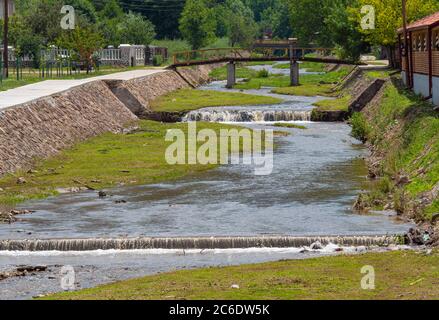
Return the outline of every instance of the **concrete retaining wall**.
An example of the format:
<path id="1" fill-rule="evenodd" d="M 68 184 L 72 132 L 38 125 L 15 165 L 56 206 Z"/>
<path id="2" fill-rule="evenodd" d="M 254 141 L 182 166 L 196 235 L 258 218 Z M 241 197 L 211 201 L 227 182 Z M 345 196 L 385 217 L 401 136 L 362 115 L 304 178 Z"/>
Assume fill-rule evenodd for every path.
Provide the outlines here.
<path id="1" fill-rule="evenodd" d="M 30 102 L 5 109 L 0 112 L 0 175 L 31 167 L 36 159 L 45 159 L 76 143 L 108 131 L 117 132 L 123 130 L 124 126 L 138 118 L 134 113 L 152 112 L 149 108 L 150 102 L 160 96 L 182 88 L 191 88 L 190 84 L 174 71 L 171 70 L 127 81 L 93 81 L 60 93 Z M 213 66 L 200 68 L 184 69 L 182 73 L 187 77 L 197 86 L 208 81 L 208 75 Z"/>
<path id="2" fill-rule="evenodd" d="M 190 88 L 190 85 L 184 81 L 175 71 L 168 71 L 156 74 L 149 76 L 121 82 L 118 86 L 118 89 L 123 88 L 129 91 L 147 111 L 149 110 L 150 102 L 159 97 L 173 91 L 184 88 Z"/>
<path id="3" fill-rule="evenodd" d="M 60 150 L 71 146 L 75 143 L 108 131 L 120 131 L 126 123 L 138 119 L 112 93 L 104 82 L 96 81 L 72 89 L 68 91 L 4 110 L 0 112 L 0 175 L 30 166 L 35 159 L 46 158 L 55 154 Z"/>
<path id="4" fill-rule="evenodd" d="M 157 98 L 177 90 L 187 88 L 195 88 L 210 81 L 209 73 L 215 68 L 221 65 L 207 65 L 190 68 L 181 68 L 175 71 L 171 70 L 145 77 L 124 81 L 107 81 L 113 93 L 134 113 L 140 117 L 151 119 L 156 119 L 157 117 L 151 115 L 153 112 L 150 107 L 150 103 Z"/>

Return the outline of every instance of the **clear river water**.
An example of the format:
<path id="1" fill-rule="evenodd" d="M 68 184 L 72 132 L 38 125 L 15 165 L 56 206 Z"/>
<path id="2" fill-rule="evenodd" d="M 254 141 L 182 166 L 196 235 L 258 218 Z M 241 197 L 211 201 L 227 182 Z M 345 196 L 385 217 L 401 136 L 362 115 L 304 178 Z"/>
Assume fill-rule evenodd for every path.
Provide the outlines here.
<path id="1" fill-rule="evenodd" d="M 217 108 L 208 108 L 192 112 L 187 116 L 187 120 L 224 121 L 254 128 L 271 128 L 274 121 L 298 121 L 308 129 L 274 128 L 291 134 L 276 137 L 273 173 L 267 176 L 256 176 L 252 167 L 244 165 L 226 165 L 196 176 L 190 176 L 175 182 L 141 186 L 115 188 L 107 191 L 108 197 L 100 198 L 93 191 L 66 195 L 24 203 L 21 207 L 37 211 L 10 225 L 0 225 L 0 239 L 33 239 L 155 236 L 159 237 L 194 236 L 335 235 L 360 235 L 393 234 L 406 232 L 411 225 L 399 222 L 385 214 L 359 215 L 351 210 L 358 192 L 368 187 L 366 166 L 363 159 L 367 151 L 360 142 L 350 136 L 350 127 L 343 123 L 317 123 L 309 121 L 312 103 L 320 98 L 281 96 L 285 101 L 279 105 Z M 184 252 L 177 250 L 155 250 L 68 252 L 0 252 L 0 270 L 8 270 L 18 265 L 49 265 L 49 270 L 29 277 L 0 280 L 0 298 L 28 298 L 37 294 L 59 291 L 59 270 L 62 265 L 73 265 L 77 273 L 77 287 L 86 287 L 111 281 L 182 268 L 236 264 L 313 256 L 326 254 L 325 250 L 312 253 L 302 253 L 296 248 L 277 249 L 215 250 Z M 213 82 L 199 90 L 225 90 L 223 82 Z M 275 96 L 266 88 L 246 92 Z"/>

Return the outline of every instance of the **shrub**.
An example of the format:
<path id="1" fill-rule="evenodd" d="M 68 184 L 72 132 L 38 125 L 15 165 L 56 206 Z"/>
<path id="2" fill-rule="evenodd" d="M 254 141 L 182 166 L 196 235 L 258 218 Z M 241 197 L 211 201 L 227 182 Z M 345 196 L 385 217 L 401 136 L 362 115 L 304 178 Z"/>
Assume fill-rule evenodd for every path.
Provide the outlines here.
<path id="1" fill-rule="evenodd" d="M 263 69 L 259 71 L 258 70 L 256 77 L 259 78 L 267 78 L 269 77 L 269 73 L 268 70 L 264 69 Z"/>
<path id="2" fill-rule="evenodd" d="M 163 64 L 164 60 L 162 56 L 163 55 L 155 55 L 153 56 L 153 60 L 152 62 L 154 66 L 159 66 Z"/>
<path id="3" fill-rule="evenodd" d="M 355 138 L 363 142 L 363 143 L 366 142 L 371 131 L 366 119 L 362 113 L 354 113 L 351 118 L 350 122 L 352 126 L 352 131 L 351 135 Z"/>

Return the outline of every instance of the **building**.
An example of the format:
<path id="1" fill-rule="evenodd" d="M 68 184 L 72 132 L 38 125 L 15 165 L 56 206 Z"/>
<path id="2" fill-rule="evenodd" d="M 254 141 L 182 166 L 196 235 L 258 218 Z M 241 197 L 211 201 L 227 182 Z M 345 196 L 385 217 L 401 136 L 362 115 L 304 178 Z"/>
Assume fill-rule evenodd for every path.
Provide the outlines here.
<path id="1" fill-rule="evenodd" d="M 12 16 L 15 12 L 15 4 L 14 0 L 9 0 L 8 2 L 9 10 L 9 14 L 7 15 Z M 0 0 L 0 19 L 3 19 L 4 17 L 4 12 L 5 0 Z"/>
<path id="2" fill-rule="evenodd" d="M 402 68 L 402 74 L 404 82 L 412 88 L 415 93 L 420 94 L 427 98 L 431 99 L 434 104 L 439 105 L 439 11 L 433 14 L 415 22 L 407 26 L 408 50 L 404 49 L 404 31 L 402 28 L 398 30 L 399 50 L 399 57 Z M 409 83 L 407 84 L 407 79 L 406 74 L 407 70 L 409 74 Z M 408 67 L 406 60 L 408 55 Z"/>

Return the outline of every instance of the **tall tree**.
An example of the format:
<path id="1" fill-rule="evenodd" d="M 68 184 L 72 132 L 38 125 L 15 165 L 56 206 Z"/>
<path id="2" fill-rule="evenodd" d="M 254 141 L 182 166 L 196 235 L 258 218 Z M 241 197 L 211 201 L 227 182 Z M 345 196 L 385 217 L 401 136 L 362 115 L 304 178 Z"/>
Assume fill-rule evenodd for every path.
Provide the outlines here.
<path id="1" fill-rule="evenodd" d="M 155 25 L 157 34 L 160 39 L 166 38 L 171 39 L 177 38 L 181 36 L 179 28 L 179 21 L 185 4 L 185 0 L 118 0 L 126 12 L 129 11 L 140 13 Z"/>
<path id="2" fill-rule="evenodd" d="M 333 43 L 331 36 L 331 30 L 329 30 L 324 22 L 329 13 L 330 4 L 333 0 L 295 0 L 288 2 L 292 29 L 295 37 L 298 38 L 300 44 L 305 45 L 313 43 L 325 46 L 332 45 Z"/>
<path id="3" fill-rule="evenodd" d="M 131 12 L 125 16 L 122 22 L 118 25 L 118 29 L 119 37 L 120 41 L 124 43 L 142 45 L 149 45 L 155 37 L 154 25 L 140 14 Z"/>
<path id="4" fill-rule="evenodd" d="M 64 48 L 69 49 L 75 52 L 77 56 L 75 59 L 83 62 L 87 68 L 87 72 L 94 66 L 93 53 L 99 49 L 103 47 L 103 40 L 102 36 L 91 27 L 77 27 L 73 30 L 65 31 L 57 38 L 56 42 L 58 46 Z"/>
<path id="5" fill-rule="evenodd" d="M 290 16 L 288 10 L 288 0 L 276 0 L 273 5 L 265 9 L 260 15 L 260 20 L 259 24 L 262 32 L 271 30 L 273 37 L 281 39 L 286 39 L 292 36 L 292 30 L 290 22 Z"/>
<path id="6" fill-rule="evenodd" d="M 370 5 L 374 7 L 376 16 L 375 29 L 370 29 L 364 30 L 359 26 L 359 31 L 365 35 L 367 40 L 368 40 L 373 44 L 383 46 L 387 52 L 387 56 L 391 59 L 391 64 L 395 64 L 393 60 L 394 56 L 393 52 L 397 41 L 397 31 L 402 25 L 402 6 L 402 0 L 358 0 L 359 2 L 357 6 L 350 9 L 351 13 L 358 20 L 362 19 L 359 6 Z M 409 22 L 412 22 L 439 10 L 439 0 L 407 0 L 407 18 Z"/>
<path id="7" fill-rule="evenodd" d="M 215 38 L 215 22 L 204 0 L 187 0 L 180 21 L 180 30 L 185 40 L 187 40 L 193 49 L 195 50 L 205 46 Z"/>
<path id="8" fill-rule="evenodd" d="M 328 14 L 324 21 L 327 28 L 331 33 L 331 40 L 338 49 L 339 56 L 342 58 L 347 58 L 355 61 L 359 60 L 361 53 L 365 52 L 369 47 L 369 45 L 365 39 L 364 35 L 358 30 L 359 22 L 350 15 L 348 7 L 357 4 L 357 0 L 333 0 L 327 11 Z"/>
<path id="9" fill-rule="evenodd" d="M 248 7 L 240 0 L 227 0 L 226 5 L 229 11 L 228 24 L 228 32 L 227 32 L 229 39 L 231 45 L 234 46 L 238 44 L 244 47 L 249 47 L 257 36 L 258 30 L 258 26 L 254 20 L 254 16 L 252 10 Z"/>

